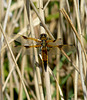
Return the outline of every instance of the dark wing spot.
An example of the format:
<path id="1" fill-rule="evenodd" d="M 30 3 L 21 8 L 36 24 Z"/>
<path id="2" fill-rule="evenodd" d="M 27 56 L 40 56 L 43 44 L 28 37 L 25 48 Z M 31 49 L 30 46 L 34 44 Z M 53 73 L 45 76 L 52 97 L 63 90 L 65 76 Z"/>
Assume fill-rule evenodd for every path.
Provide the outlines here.
<path id="1" fill-rule="evenodd" d="M 54 43 L 56 40 L 53 40 Z"/>
<path id="2" fill-rule="evenodd" d="M 57 46 L 61 49 L 63 46 L 64 45 L 59 45 Z"/>
<path id="3" fill-rule="evenodd" d="M 30 46 L 23 46 L 26 48 L 30 48 Z"/>
<path id="4" fill-rule="evenodd" d="M 21 36 L 25 39 L 27 39 L 27 37 L 25 36 Z"/>

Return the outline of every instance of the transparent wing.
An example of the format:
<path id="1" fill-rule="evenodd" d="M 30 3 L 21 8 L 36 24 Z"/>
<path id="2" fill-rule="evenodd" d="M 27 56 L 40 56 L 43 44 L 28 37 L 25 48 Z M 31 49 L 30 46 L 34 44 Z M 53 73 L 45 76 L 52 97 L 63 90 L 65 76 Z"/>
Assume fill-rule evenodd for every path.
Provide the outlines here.
<path id="1" fill-rule="evenodd" d="M 41 42 L 40 44 L 41 41 L 38 39 L 28 37 L 24 36 L 22 36 L 18 37 L 14 42 L 13 51 L 15 53 L 19 53 L 19 52 L 21 48 L 22 50 L 23 55 L 32 55 L 33 54 L 32 50 L 33 52 L 33 48 L 37 48 L 40 49 L 41 45 L 40 46 Z"/>
<path id="2" fill-rule="evenodd" d="M 31 46 L 27 45 L 22 45 L 20 46 L 14 46 L 13 49 L 14 54 L 15 53 L 19 53 L 20 50 L 22 50 L 22 55 L 34 55 L 34 48 L 36 48 L 39 54 L 40 52 L 40 45 L 35 45 Z"/>
<path id="3" fill-rule="evenodd" d="M 37 42 L 41 42 L 41 40 L 35 38 L 27 37 L 22 35 L 23 38 L 27 40 L 32 40 Z"/>
<path id="4" fill-rule="evenodd" d="M 76 50 L 75 46 L 71 45 L 59 45 L 58 47 L 54 47 L 49 49 L 48 54 L 48 60 L 49 64 L 52 64 L 53 60 L 55 63 L 55 60 L 57 56 L 57 55 L 61 55 L 62 53 L 60 49 L 62 49 L 63 49 L 66 54 L 70 56 L 70 55 L 75 53 L 76 51 Z M 61 47 L 62 48 L 60 48 L 60 47 Z"/>
<path id="5" fill-rule="evenodd" d="M 72 52 L 72 53 L 76 52 L 76 47 L 73 45 L 58 45 L 54 46 L 50 45 L 53 47 L 49 47 L 48 50 L 48 55 L 58 55 L 62 53 L 60 49 L 62 49 L 66 52 L 64 53 Z"/>
<path id="6" fill-rule="evenodd" d="M 73 45 L 62 45 L 57 48 L 61 49 L 62 48 L 66 53 L 71 52 L 76 52 L 76 47 Z"/>
<path id="7" fill-rule="evenodd" d="M 47 46 L 50 47 L 57 47 L 59 45 L 63 45 L 63 40 L 60 38 L 56 40 L 47 40 Z"/>
<path id="8" fill-rule="evenodd" d="M 36 45 L 41 43 L 41 40 L 35 38 L 29 37 L 27 37 L 22 35 L 16 39 L 17 40 L 14 40 L 19 42 L 23 45 Z"/>
<path id="9" fill-rule="evenodd" d="M 47 40 L 47 44 L 48 50 L 50 54 L 58 54 L 57 49 L 60 48 L 58 49 L 63 49 L 66 53 L 70 51 L 74 52 L 76 49 L 74 45 L 66 45 L 68 44 L 64 45 L 63 42 L 63 40 L 60 38 L 56 40 Z"/>

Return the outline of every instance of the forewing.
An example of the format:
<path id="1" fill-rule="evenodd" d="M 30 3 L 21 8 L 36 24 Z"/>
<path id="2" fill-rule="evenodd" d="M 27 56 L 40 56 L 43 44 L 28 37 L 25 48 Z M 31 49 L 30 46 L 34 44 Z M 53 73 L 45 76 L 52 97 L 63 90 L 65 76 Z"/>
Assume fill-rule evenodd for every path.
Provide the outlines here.
<path id="1" fill-rule="evenodd" d="M 23 55 L 32 55 L 33 54 L 32 50 L 33 52 L 33 48 L 35 48 L 39 49 L 41 47 L 40 42 L 38 39 L 30 38 L 25 36 L 21 36 L 15 40 L 14 43 L 13 49 L 14 53 L 18 53 L 20 50 L 21 48 L 22 50 Z"/>
<path id="2" fill-rule="evenodd" d="M 61 38 L 60 38 L 56 40 L 47 40 L 48 53 L 48 55 L 54 56 L 55 55 L 60 54 L 57 52 L 58 46 L 63 44 L 63 42 Z"/>
<path id="3" fill-rule="evenodd" d="M 64 50 L 66 53 L 71 52 L 73 53 L 76 52 L 76 47 L 73 45 L 63 45 L 59 47 L 59 48 Z"/>
<path id="4" fill-rule="evenodd" d="M 16 39 L 16 41 L 20 42 L 22 45 L 31 45 L 29 46 L 39 44 L 42 42 L 38 39 L 34 38 L 21 35 L 21 36 Z"/>
<path id="5" fill-rule="evenodd" d="M 49 53 L 54 55 L 55 53 L 55 55 L 58 54 L 58 50 L 57 52 L 58 48 L 61 49 L 62 49 L 67 53 L 70 51 L 74 52 L 75 50 L 76 52 L 76 49 L 74 45 L 66 45 L 68 44 L 64 45 L 63 44 L 63 40 L 60 38 L 56 40 L 47 40 L 47 45 Z"/>

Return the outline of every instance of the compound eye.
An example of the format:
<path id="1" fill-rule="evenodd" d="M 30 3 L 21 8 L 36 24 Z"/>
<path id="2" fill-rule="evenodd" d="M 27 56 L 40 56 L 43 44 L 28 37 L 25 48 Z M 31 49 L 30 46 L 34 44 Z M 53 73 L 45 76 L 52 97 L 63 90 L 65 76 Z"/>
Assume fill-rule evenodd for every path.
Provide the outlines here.
<path id="1" fill-rule="evenodd" d="M 42 38 L 46 38 L 48 36 L 45 34 L 41 34 L 40 36 L 40 40 Z"/>
<path id="2" fill-rule="evenodd" d="M 47 37 L 46 33 L 45 35 L 44 33 L 44 37 Z"/>
<path id="3" fill-rule="evenodd" d="M 46 37 L 46 34 L 44 34 L 44 37 Z"/>

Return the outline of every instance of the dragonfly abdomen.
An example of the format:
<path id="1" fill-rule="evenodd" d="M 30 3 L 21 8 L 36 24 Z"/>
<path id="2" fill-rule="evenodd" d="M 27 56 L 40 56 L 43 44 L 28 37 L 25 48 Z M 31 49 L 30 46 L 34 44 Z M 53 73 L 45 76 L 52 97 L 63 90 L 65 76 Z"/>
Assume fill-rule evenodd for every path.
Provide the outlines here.
<path id="1" fill-rule="evenodd" d="M 47 70 L 48 57 L 47 54 L 47 48 L 42 48 L 42 59 L 45 71 Z"/>

